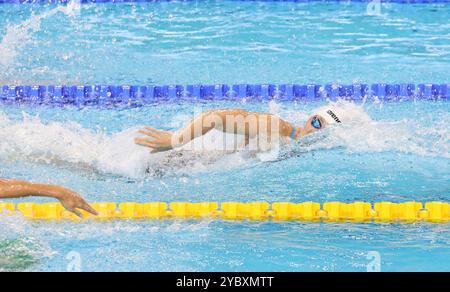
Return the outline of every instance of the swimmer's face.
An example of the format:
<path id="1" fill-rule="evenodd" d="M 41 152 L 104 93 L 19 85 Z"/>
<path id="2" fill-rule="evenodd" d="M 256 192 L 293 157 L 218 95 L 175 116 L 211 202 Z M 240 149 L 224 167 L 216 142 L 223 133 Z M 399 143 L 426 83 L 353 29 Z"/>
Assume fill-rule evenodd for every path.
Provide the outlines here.
<path id="1" fill-rule="evenodd" d="M 327 126 L 327 123 L 325 119 L 319 115 L 314 115 L 316 116 L 312 116 L 306 123 L 303 129 L 305 135 L 307 134 L 311 134 L 320 130 Z"/>

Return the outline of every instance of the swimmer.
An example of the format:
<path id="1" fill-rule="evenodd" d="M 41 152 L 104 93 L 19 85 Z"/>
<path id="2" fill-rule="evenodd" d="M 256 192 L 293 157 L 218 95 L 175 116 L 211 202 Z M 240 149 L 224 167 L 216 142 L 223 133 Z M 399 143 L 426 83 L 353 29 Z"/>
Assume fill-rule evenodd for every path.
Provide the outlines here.
<path id="1" fill-rule="evenodd" d="M 316 110 L 314 115 L 310 117 L 303 127 L 293 125 L 277 116 L 269 113 L 250 112 L 242 109 L 230 109 L 212 110 L 204 112 L 192 120 L 188 125 L 176 132 L 165 131 L 159 130 L 149 126 L 144 127 L 138 132 L 145 137 L 135 138 L 135 143 L 142 146 L 150 148 L 152 153 L 168 151 L 182 146 L 214 129 L 226 133 L 245 136 L 245 146 L 249 144 L 250 139 L 264 137 L 271 141 L 276 140 L 273 138 L 289 138 L 293 140 L 297 140 L 301 139 L 305 136 L 316 132 L 332 124 L 340 124 L 345 114 L 341 109 L 334 106 L 325 106 Z"/>
<path id="2" fill-rule="evenodd" d="M 15 198 L 32 196 L 51 197 L 59 200 L 65 209 L 75 214 L 80 217 L 82 216 L 81 212 L 77 209 L 83 210 L 97 216 L 97 212 L 77 193 L 69 189 L 60 186 L 44 184 L 40 184 L 17 180 L 13 180 L 0 178 L 0 199 L 9 198 Z"/>

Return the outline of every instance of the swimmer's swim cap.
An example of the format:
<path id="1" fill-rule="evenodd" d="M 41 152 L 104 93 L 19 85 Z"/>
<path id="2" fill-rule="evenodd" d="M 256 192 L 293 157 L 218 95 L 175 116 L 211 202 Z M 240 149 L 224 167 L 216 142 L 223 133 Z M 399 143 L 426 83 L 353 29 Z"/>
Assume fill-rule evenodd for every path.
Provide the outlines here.
<path id="1" fill-rule="evenodd" d="M 335 106 L 327 105 L 329 106 L 325 106 L 318 109 L 314 112 L 315 115 L 319 115 L 325 119 L 328 124 L 339 124 L 347 120 L 347 115 L 346 111 L 342 109 Z"/>

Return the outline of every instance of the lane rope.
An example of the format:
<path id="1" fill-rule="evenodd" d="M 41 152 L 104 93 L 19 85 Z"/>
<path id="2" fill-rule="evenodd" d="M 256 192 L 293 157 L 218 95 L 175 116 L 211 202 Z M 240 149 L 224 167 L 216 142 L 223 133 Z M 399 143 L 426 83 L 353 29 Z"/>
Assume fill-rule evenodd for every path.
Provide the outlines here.
<path id="1" fill-rule="evenodd" d="M 207 218 L 229 220 L 262 220 L 285 221 L 297 220 L 302 221 L 345 222 L 400 222 L 411 223 L 421 221 L 440 223 L 448 223 L 450 219 L 450 203 L 434 201 L 425 203 L 417 202 L 406 202 L 402 203 L 382 202 L 375 203 L 361 202 L 346 203 L 340 202 L 327 202 L 322 204 L 315 202 L 292 203 L 288 202 L 250 202 L 246 203 L 238 202 L 202 202 L 198 203 L 182 202 L 156 202 L 144 203 L 126 202 L 117 204 L 110 202 L 92 203 L 93 207 L 100 215 L 93 216 L 83 211 L 83 219 L 101 220 L 122 219 L 142 220 L 169 219 L 194 219 Z M 29 219 L 44 220 L 82 220 L 64 209 L 60 203 L 46 203 L 42 204 L 34 203 L 0 203 L 0 216 L 9 216 L 17 214 Z"/>
<path id="2" fill-rule="evenodd" d="M 152 3 L 177 2 L 181 3 L 186 2 L 197 2 L 200 0 L 79 0 L 83 4 L 94 4 L 111 3 L 115 4 L 126 3 Z M 293 2 L 297 3 L 332 2 L 357 3 L 366 3 L 375 2 L 372 0 L 306 0 L 230 0 L 228 1 L 241 2 Z M 63 4 L 61 5 L 67 4 L 71 1 L 69 0 L 0 0 L 0 4 Z M 422 4 L 445 3 L 450 3 L 450 0 L 380 0 L 380 3 L 389 3 L 412 4 Z"/>
<path id="3" fill-rule="evenodd" d="M 30 86 L 5 85 L 0 87 L 0 103 L 7 104 L 47 105 L 60 106 L 70 105 L 79 107 L 92 106 L 106 107 L 123 106 L 138 106 L 162 102 L 203 101 L 266 101 L 274 100 L 283 101 L 313 101 L 342 99 L 356 101 L 394 101 L 417 100 L 450 100 L 450 83 L 436 84 L 431 83 L 415 84 L 390 84 L 380 83 L 378 84 L 354 84 L 350 85 L 330 84 L 323 85 L 315 84 L 239 84 L 229 85 L 225 84 L 207 85 L 198 84 L 194 85 L 90 85 L 84 86 L 56 85 L 42 86 L 38 85 Z"/>

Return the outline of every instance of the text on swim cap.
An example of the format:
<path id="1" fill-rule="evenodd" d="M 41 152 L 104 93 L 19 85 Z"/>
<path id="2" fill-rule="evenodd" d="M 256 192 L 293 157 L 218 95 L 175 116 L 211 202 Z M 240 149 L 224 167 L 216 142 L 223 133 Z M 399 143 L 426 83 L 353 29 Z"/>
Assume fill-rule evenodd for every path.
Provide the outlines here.
<path id="1" fill-rule="evenodd" d="M 341 123 L 340 119 L 330 110 L 327 111 L 327 112 L 337 123 Z"/>

